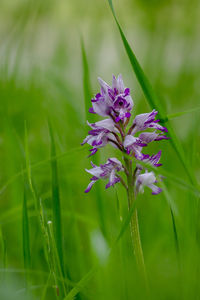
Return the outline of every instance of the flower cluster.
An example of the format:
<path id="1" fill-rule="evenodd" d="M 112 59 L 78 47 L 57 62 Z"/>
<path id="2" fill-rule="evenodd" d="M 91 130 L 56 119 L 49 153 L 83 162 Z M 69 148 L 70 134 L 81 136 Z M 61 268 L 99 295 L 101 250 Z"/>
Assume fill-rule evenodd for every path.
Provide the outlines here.
<path id="1" fill-rule="evenodd" d="M 148 171 L 146 167 L 142 167 L 140 163 L 142 161 L 149 164 L 154 167 L 162 166 L 159 162 L 161 155 L 161 151 L 154 155 L 144 154 L 143 151 L 148 144 L 154 141 L 158 141 L 169 138 L 165 134 L 168 129 L 159 124 L 159 120 L 156 119 L 157 111 L 153 110 L 152 112 L 137 115 L 130 125 L 131 112 L 134 105 L 130 92 L 130 88 L 125 88 L 121 74 L 117 78 L 113 75 L 112 87 L 110 86 L 100 78 L 98 79 L 102 90 L 91 100 L 92 106 L 89 110 L 90 113 L 98 114 L 106 119 L 93 123 L 88 123 L 91 129 L 81 145 L 88 143 L 91 147 L 89 156 L 94 155 L 99 149 L 109 144 L 117 148 L 123 153 L 124 165 L 116 158 L 109 158 L 106 163 L 98 167 L 91 162 L 92 169 L 86 171 L 92 175 L 91 181 L 88 186 L 85 192 L 89 192 L 95 182 L 100 179 L 105 179 L 110 178 L 106 188 L 112 186 L 118 182 L 120 182 L 127 188 L 126 184 L 118 172 L 122 171 L 126 173 L 128 179 L 131 177 L 132 186 L 136 194 L 144 191 L 144 186 L 148 187 L 152 190 L 152 194 L 158 194 L 162 190 L 156 185 L 157 181 L 155 174 Z M 135 170 L 132 169 L 132 164 L 134 158 L 135 160 Z"/>

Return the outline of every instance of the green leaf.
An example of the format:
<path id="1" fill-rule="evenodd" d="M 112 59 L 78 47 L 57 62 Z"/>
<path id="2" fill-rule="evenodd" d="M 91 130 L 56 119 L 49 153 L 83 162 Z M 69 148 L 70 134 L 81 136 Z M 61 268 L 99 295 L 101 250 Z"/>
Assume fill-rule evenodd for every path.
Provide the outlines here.
<path id="1" fill-rule="evenodd" d="M 195 107 L 197 108 L 193 108 L 182 112 L 178 112 L 173 114 L 168 114 L 167 117 L 169 120 L 172 119 L 176 118 L 180 116 L 184 116 L 183 115 L 195 112 L 198 112 L 200 109 L 200 107 Z"/>
<path id="2" fill-rule="evenodd" d="M 115 241 L 115 243 L 117 243 L 123 235 L 130 223 L 131 219 L 132 216 L 135 211 L 135 209 L 136 209 L 139 197 L 136 197 L 136 198 L 133 202 L 132 206 L 131 206 L 129 211 L 125 219 L 122 224 L 120 231 Z"/>
<path id="3" fill-rule="evenodd" d="M 45 300 L 46 296 L 47 290 L 50 284 L 50 282 L 52 275 L 50 272 L 49 275 L 45 285 L 42 292 L 41 300 Z"/>
<path id="4" fill-rule="evenodd" d="M 83 146 L 75 148 L 74 149 L 66 151 L 53 157 L 47 158 L 49 159 L 42 160 L 36 163 L 32 164 L 31 165 L 29 161 L 29 165 L 28 169 L 31 168 L 29 169 L 37 168 L 52 161 L 54 159 L 61 159 L 67 157 L 72 157 L 80 152 L 84 152 L 84 151 L 88 150 L 87 147 L 81 147 Z M 9 179 L 4 184 L 0 189 L 0 195 L 4 193 L 4 192 L 8 187 L 11 184 L 17 180 L 18 178 L 26 173 L 30 173 L 30 171 L 26 168 L 18 172 Z M 30 174 L 29 175 L 30 177 Z"/>
<path id="5" fill-rule="evenodd" d="M 26 170 L 27 172 L 25 177 L 24 175 L 24 195 L 22 213 L 22 229 L 23 247 L 24 267 L 27 271 L 25 275 L 26 277 L 26 284 L 28 287 L 28 280 L 29 282 L 28 275 L 28 270 L 30 269 L 31 265 L 30 245 L 29 232 L 29 222 L 28 213 L 27 198 L 29 187 L 28 189 L 29 185 L 32 192 L 32 189 L 31 173 L 29 157 L 28 142 L 28 138 L 26 122 L 25 121 L 24 130 L 25 128 L 24 134 L 25 154 L 25 160 Z M 37 205 L 35 202 L 36 208 L 37 211 Z"/>
<path id="6" fill-rule="evenodd" d="M 31 266 L 31 260 L 30 247 L 29 228 L 28 210 L 27 205 L 27 186 L 25 183 L 24 188 L 24 197 L 23 201 L 22 220 L 22 228 L 23 246 L 23 250 L 24 264 L 24 268 L 27 270 L 29 270 Z"/>
<path id="7" fill-rule="evenodd" d="M 125 49 L 130 61 L 131 65 L 146 98 L 149 104 L 152 109 L 156 109 L 158 112 L 158 116 L 161 121 L 167 124 L 168 132 L 168 134 L 170 138 L 171 143 L 177 154 L 191 182 L 195 185 L 196 185 L 196 180 L 192 171 L 189 165 L 186 161 L 185 155 L 182 146 L 177 138 L 164 110 L 162 104 L 160 100 L 155 93 L 150 83 L 138 61 L 129 44 L 120 26 L 113 8 L 112 0 L 108 0 L 108 2 L 119 30 Z"/>
<path id="8" fill-rule="evenodd" d="M 82 290 L 83 290 L 88 283 L 94 275 L 96 271 L 96 267 L 93 267 L 77 284 L 75 286 L 68 294 L 64 299 L 65 300 L 71 300 L 75 299 L 76 295 Z"/>
<path id="9" fill-rule="evenodd" d="M 53 221 L 53 225 L 56 244 L 57 249 L 63 275 L 64 277 L 64 268 L 63 253 L 62 228 L 61 217 L 60 196 L 59 188 L 58 169 L 56 155 L 56 149 L 53 131 L 50 121 L 48 122 L 49 126 L 49 130 L 51 142 L 51 167 L 52 183 L 51 181 L 52 187 L 52 205 Z"/>
<path id="10" fill-rule="evenodd" d="M 173 231 L 174 237 L 175 246 L 177 258 L 178 264 L 180 268 L 180 249 L 178 236 L 176 223 L 175 216 L 176 214 L 177 216 L 177 209 L 173 200 L 164 183 L 162 182 L 161 181 L 161 186 L 165 197 L 169 206 L 172 222 Z"/>
<path id="11" fill-rule="evenodd" d="M 27 178 L 27 184 L 28 182 L 31 191 L 33 195 L 35 207 L 36 213 L 40 212 L 39 211 L 39 204 L 35 190 L 33 186 L 31 174 L 30 158 L 29 155 L 28 141 L 27 126 L 25 121 L 25 164 L 26 164 L 25 168 L 26 172 L 21 171 L 24 173 L 25 173 L 25 184 Z"/>
<path id="12" fill-rule="evenodd" d="M 51 268 L 53 271 L 55 283 L 56 283 L 57 293 L 58 298 L 63 299 L 66 295 L 67 294 L 64 281 L 63 274 L 62 266 L 60 262 L 59 251 L 58 253 L 57 243 L 54 232 L 53 223 L 50 221 L 48 221 L 47 225 L 49 240 L 49 246 L 51 265 L 52 266 Z M 59 279 L 60 277 L 61 279 L 61 280 Z"/>
<path id="13" fill-rule="evenodd" d="M 30 269 L 31 262 L 30 259 L 30 251 L 29 232 L 29 227 L 28 210 L 27 201 L 28 187 L 28 183 L 32 188 L 31 173 L 30 164 L 28 146 L 28 138 L 26 122 L 25 123 L 24 130 L 25 128 L 24 134 L 25 154 L 25 161 L 27 173 L 25 177 L 24 178 L 24 197 L 23 202 L 22 217 L 23 237 L 23 247 L 24 259 L 24 263 L 25 269 Z"/>
<path id="14" fill-rule="evenodd" d="M 83 75 L 83 87 L 84 95 L 85 111 L 85 115 L 86 121 L 89 120 L 87 121 L 93 122 L 94 120 L 94 115 L 90 113 L 89 114 L 89 109 L 91 106 L 91 101 L 92 95 L 90 79 L 89 67 L 86 54 L 84 43 L 82 38 L 81 40 L 81 45 L 82 57 Z"/>
<path id="15" fill-rule="evenodd" d="M 0 237 L 1 253 L 2 257 L 1 261 L 3 269 L 1 280 L 3 282 L 5 280 L 6 274 L 5 274 L 7 267 L 7 244 L 5 239 L 4 236 L 2 229 L 2 227 L 0 227 Z"/>

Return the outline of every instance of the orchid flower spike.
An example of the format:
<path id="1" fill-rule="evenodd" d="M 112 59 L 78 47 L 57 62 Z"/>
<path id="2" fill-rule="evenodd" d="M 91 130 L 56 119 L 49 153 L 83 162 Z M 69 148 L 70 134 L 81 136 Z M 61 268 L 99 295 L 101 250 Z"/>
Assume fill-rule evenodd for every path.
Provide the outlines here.
<path id="1" fill-rule="evenodd" d="M 156 185 L 157 181 L 154 172 L 148 172 L 148 165 L 155 167 L 159 167 L 163 164 L 159 163 L 161 156 L 161 150 L 156 154 L 143 153 L 143 149 L 148 149 L 149 143 L 170 139 L 166 136 L 167 128 L 159 124 L 159 120 L 156 117 L 158 113 L 155 109 L 149 113 L 137 114 L 131 123 L 130 119 L 134 105 L 132 98 L 130 94 L 130 89 L 125 87 L 121 74 L 117 77 L 113 76 L 112 82 L 111 86 L 100 78 L 98 79 L 100 86 L 100 90 L 91 101 L 92 106 L 89 110 L 90 113 L 94 113 L 102 117 L 107 117 L 104 119 L 94 123 L 87 123 L 90 128 L 88 135 L 84 140 L 82 145 L 88 143 L 91 147 L 89 156 L 94 155 L 99 149 L 104 147 L 108 144 L 118 149 L 121 153 L 124 161 L 124 165 L 116 158 L 109 158 L 105 164 L 97 166 L 92 163 L 92 169 L 85 170 L 92 175 L 91 181 L 85 191 L 86 193 L 90 191 L 93 185 L 97 180 L 110 178 L 105 188 L 112 186 L 121 181 L 124 187 L 134 189 L 135 193 L 143 192 L 145 187 L 149 187 L 154 195 L 159 194 L 162 190 Z M 127 184 L 125 182 L 122 176 L 118 174 L 121 170 L 127 177 Z M 146 163 L 145 167 L 141 165 L 141 162 Z M 132 182 L 131 188 L 128 183 Z M 136 166 L 134 170 L 132 166 Z"/>

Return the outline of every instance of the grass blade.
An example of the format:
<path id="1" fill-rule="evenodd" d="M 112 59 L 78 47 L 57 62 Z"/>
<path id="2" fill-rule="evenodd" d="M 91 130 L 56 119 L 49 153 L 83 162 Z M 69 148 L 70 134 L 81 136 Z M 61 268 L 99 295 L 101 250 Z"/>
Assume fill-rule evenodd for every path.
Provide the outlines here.
<path id="1" fill-rule="evenodd" d="M 1 266 L 3 269 L 1 280 L 3 283 L 6 277 L 7 261 L 7 250 L 6 241 L 3 234 L 2 227 L 0 227 L 0 238 L 1 250 L 2 260 L 2 264 Z"/>
<path id="2" fill-rule="evenodd" d="M 69 293 L 64 299 L 65 300 L 74 300 L 77 294 L 81 292 L 81 290 L 83 290 L 87 284 L 91 279 L 92 278 L 96 271 L 96 267 L 93 267 L 77 284 Z"/>
<path id="3" fill-rule="evenodd" d="M 171 143 L 177 154 L 191 182 L 195 185 L 196 185 L 196 180 L 192 171 L 189 165 L 186 161 L 184 152 L 182 146 L 177 138 L 171 125 L 170 124 L 166 114 L 164 111 L 162 104 L 160 100 L 155 93 L 150 83 L 138 61 L 129 44 L 120 26 L 118 21 L 113 7 L 112 0 L 108 0 L 108 2 L 115 20 L 119 30 L 125 49 L 130 61 L 131 65 L 146 98 L 149 104 L 152 109 L 156 109 L 158 112 L 158 116 L 161 121 L 167 123 L 168 133 L 169 134 Z"/>
<path id="4" fill-rule="evenodd" d="M 82 57 L 83 75 L 83 85 L 84 97 L 85 109 L 85 113 L 86 121 L 89 120 L 87 121 L 93 122 L 94 120 L 94 115 L 90 113 L 89 114 L 89 109 L 91 106 L 91 101 L 92 95 L 90 79 L 89 67 L 87 58 L 84 43 L 82 38 L 81 41 L 81 47 Z"/>
<path id="5" fill-rule="evenodd" d="M 30 169 L 37 168 L 41 166 L 50 162 L 54 159 L 61 159 L 70 156 L 74 157 L 73 156 L 78 154 L 79 152 L 83 152 L 88 150 L 87 147 L 83 147 L 81 146 L 74 149 L 67 151 L 64 152 L 55 156 L 56 157 L 51 157 L 47 159 L 39 161 L 39 162 L 33 164 L 29 164 L 28 170 Z M 18 172 L 9 179 L 4 184 L 0 189 L 0 195 L 4 193 L 4 192 L 8 187 L 9 185 L 17 180 L 18 177 L 26 173 L 31 173 L 30 171 L 27 171 L 27 168 L 24 169 Z M 30 174 L 29 175 L 30 177 Z"/>
<path id="6" fill-rule="evenodd" d="M 53 223 L 54 233 L 56 244 L 57 249 L 61 267 L 63 275 L 64 277 L 64 262 L 63 257 L 62 228 L 61 217 L 60 198 L 59 185 L 58 172 L 57 159 L 53 157 L 56 157 L 56 148 L 55 143 L 52 126 L 51 125 L 49 120 L 49 130 L 51 142 L 51 164 L 52 184 L 52 203 Z"/>
<path id="7" fill-rule="evenodd" d="M 54 236 L 51 232 L 51 245 L 49 242 L 48 234 L 46 229 L 42 205 L 41 200 L 34 185 L 32 180 L 30 163 L 29 156 L 27 136 L 27 129 L 25 123 L 25 144 L 26 166 L 26 173 L 28 178 L 27 180 L 29 184 L 31 192 L 33 196 L 36 209 L 36 214 L 38 218 L 39 229 L 43 235 L 44 239 L 44 250 L 49 263 L 50 271 L 53 264 L 53 269 L 55 270 L 54 275 L 55 282 L 59 284 L 56 285 L 59 286 L 59 297 L 63 298 L 66 294 L 64 285 L 64 264 L 63 266 L 62 256 L 60 256 L 60 248 L 62 251 L 62 243 L 61 224 L 59 196 L 59 192 L 57 170 L 57 166 L 55 146 L 53 134 L 52 129 L 50 129 L 51 142 L 51 147 L 52 181 L 52 192 L 53 200 L 52 202 L 53 218 L 56 224 L 54 227 L 54 229 L 57 239 L 53 240 Z M 50 250 L 51 256 L 48 256 L 46 249 L 47 246 Z M 57 280 L 58 277 L 63 280 Z M 50 123 L 48 127 L 50 128 Z"/>
<path id="8" fill-rule="evenodd" d="M 200 107 L 195 107 L 197 108 L 193 108 L 185 111 L 179 112 L 172 114 L 168 114 L 167 117 L 169 120 L 172 119 L 176 118 L 180 116 L 184 116 L 183 115 L 199 111 L 200 109 Z"/>
<path id="9" fill-rule="evenodd" d="M 64 280 L 60 280 L 59 278 L 63 279 L 63 272 L 61 264 L 58 250 L 54 233 L 54 230 L 53 225 L 51 221 L 48 221 L 47 225 L 48 225 L 47 229 L 48 227 L 49 244 L 49 248 L 51 260 L 51 262 L 53 273 L 57 288 L 57 296 L 61 299 L 66 296 L 67 292 L 66 292 Z"/>
<path id="10" fill-rule="evenodd" d="M 91 106 L 91 98 L 92 96 L 90 79 L 89 70 L 89 66 L 83 40 L 81 40 L 82 57 L 83 73 L 83 86 L 84 92 L 85 112 L 85 119 L 91 122 L 95 122 L 94 116 L 96 115 L 89 113 L 89 109 Z M 97 207 L 99 214 L 99 220 L 101 228 L 102 231 L 105 237 L 107 236 L 104 213 L 103 200 L 101 192 L 101 188 L 98 184 L 96 187 L 96 193 Z M 99 163 L 99 153 L 96 153 L 94 159 L 94 163 L 98 165 Z"/>
<path id="11" fill-rule="evenodd" d="M 175 215 L 177 215 L 177 209 L 170 194 L 167 189 L 164 183 L 162 182 L 161 181 L 161 186 L 165 197 L 169 206 L 171 217 L 173 230 L 175 246 L 177 258 L 179 269 L 180 267 L 180 251 L 178 235 L 177 230 L 175 218 Z"/>
<path id="12" fill-rule="evenodd" d="M 43 290 L 42 293 L 41 299 L 39 300 L 45 300 L 48 287 L 49 287 L 52 274 L 50 272 L 49 275 Z"/>
<path id="13" fill-rule="evenodd" d="M 29 221 L 28 216 L 27 197 L 27 187 L 25 183 L 24 188 L 24 197 L 23 201 L 22 220 L 22 230 L 23 244 L 23 248 L 24 266 L 25 270 L 30 270 L 31 264 L 30 244 L 29 231 Z M 27 276 L 27 272 L 26 275 L 26 285 L 28 280 Z"/>
<path id="14" fill-rule="evenodd" d="M 137 197 L 130 208 L 130 209 L 125 219 L 122 224 L 120 231 L 115 241 L 115 243 L 117 243 L 123 235 L 130 223 L 131 219 L 132 216 L 135 211 L 136 207 L 137 207 L 138 199 L 140 197 Z"/>
<path id="15" fill-rule="evenodd" d="M 36 213 L 39 213 L 39 203 L 37 197 L 35 193 L 35 190 L 33 186 L 31 173 L 31 169 L 29 153 L 28 144 L 28 139 L 27 126 L 25 121 L 25 170 L 26 170 L 25 174 L 25 178 L 27 178 L 27 182 L 29 185 L 31 192 L 33 195 L 35 207 Z M 26 179 L 25 182 L 26 184 Z"/>

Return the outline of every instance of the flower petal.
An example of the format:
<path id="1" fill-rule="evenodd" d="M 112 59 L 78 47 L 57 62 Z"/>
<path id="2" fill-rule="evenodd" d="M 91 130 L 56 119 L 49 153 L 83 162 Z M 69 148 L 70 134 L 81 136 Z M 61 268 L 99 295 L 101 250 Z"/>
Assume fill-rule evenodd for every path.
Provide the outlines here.
<path id="1" fill-rule="evenodd" d="M 159 187 L 153 184 L 151 184 L 148 186 L 152 191 L 152 195 L 156 195 L 162 192 L 162 189 Z"/>
<path id="2" fill-rule="evenodd" d="M 132 145 L 132 144 L 136 142 L 137 138 L 131 135 L 127 135 L 125 138 L 124 143 L 124 147 L 128 147 Z"/>
<path id="3" fill-rule="evenodd" d="M 103 80 L 99 77 L 98 76 L 98 80 L 101 87 L 104 93 L 107 93 L 108 91 L 108 89 L 112 88 Z"/>
<path id="4" fill-rule="evenodd" d="M 97 180 L 94 180 L 90 182 L 84 192 L 87 193 L 90 191 L 93 185 L 96 181 Z"/>

